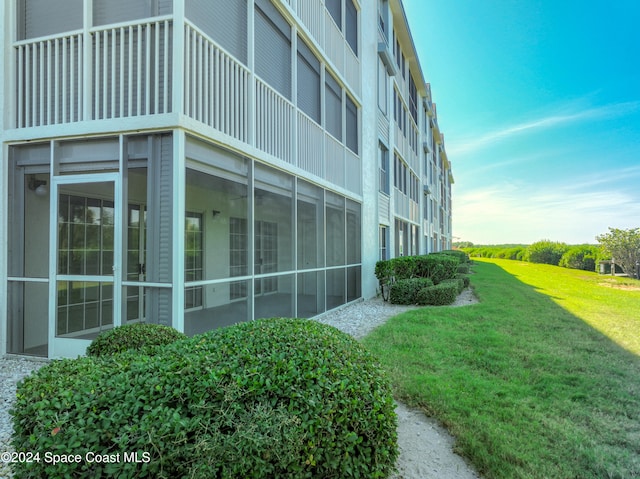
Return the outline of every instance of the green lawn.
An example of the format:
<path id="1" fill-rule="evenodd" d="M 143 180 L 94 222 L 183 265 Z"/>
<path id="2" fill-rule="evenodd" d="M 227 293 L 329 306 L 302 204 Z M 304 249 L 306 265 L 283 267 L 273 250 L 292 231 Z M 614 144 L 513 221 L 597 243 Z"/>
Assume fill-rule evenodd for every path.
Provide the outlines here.
<path id="1" fill-rule="evenodd" d="M 482 302 L 462 308 L 434 307 L 408 312 L 393 318 L 364 339 L 364 343 L 377 355 L 390 374 L 398 398 L 425 410 L 442 421 L 457 438 L 458 452 L 466 456 L 486 478 L 640 478 L 640 290 L 626 289 L 637 283 L 574 270 L 503 260 L 483 260 L 475 265 L 471 283 Z"/>

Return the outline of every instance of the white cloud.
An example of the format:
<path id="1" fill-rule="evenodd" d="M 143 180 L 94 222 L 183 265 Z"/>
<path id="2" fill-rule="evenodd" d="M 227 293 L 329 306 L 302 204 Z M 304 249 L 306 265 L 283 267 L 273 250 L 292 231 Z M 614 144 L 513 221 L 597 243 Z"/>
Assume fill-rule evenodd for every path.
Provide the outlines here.
<path id="1" fill-rule="evenodd" d="M 640 202 L 635 194 L 621 188 L 609 187 L 593 191 L 593 181 L 588 177 L 566 186 L 548 186 L 541 187 L 511 182 L 475 189 L 459 195 L 454 194 L 454 210 L 453 223 L 454 235 L 464 241 L 471 241 L 477 244 L 523 243 L 527 244 L 543 239 L 566 242 L 570 244 L 585 243 L 595 243 L 595 236 L 607 231 L 608 226 L 623 228 L 639 227 L 640 223 Z M 629 168 L 637 175 L 639 167 Z"/>
<path id="2" fill-rule="evenodd" d="M 486 132 L 473 137 L 450 140 L 447 144 L 447 152 L 451 157 L 477 151 L 480 149 L 494 145 L 498 142 L 529 132 L 540 131 L 559 126 L 573 124 L 584 121 L 616 118 L 621 117 L 640 110 L 640 101 L 618 103 L 592 108 L 583 109 L 579 111 L 554 113 L 543 117 L 521 122 L 517 124 Z M 566 107 L 562 110 L 568 110 L 572 107 Z"/>

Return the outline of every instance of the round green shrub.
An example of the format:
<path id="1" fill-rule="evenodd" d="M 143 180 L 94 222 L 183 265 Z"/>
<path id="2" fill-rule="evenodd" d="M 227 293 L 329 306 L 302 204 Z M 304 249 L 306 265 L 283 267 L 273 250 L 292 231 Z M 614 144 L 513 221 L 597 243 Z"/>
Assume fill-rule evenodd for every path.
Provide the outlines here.
<path id="1" fill-rule="evenodd" d="M 465 264 L 460 264 L 457 266 L 456 273 L 459 274 L 469 274 L 470 270 L 469 263 L 463 263 Z"/>
<path id="2" fill-rule="evenodd" d="M 130 350 L 135 350 L 144 353 L 152 353 L 157 347 L 166 345 L 174 342 L 178 340 L 186 338 L 186 335 L 177 331 L 174 328 L 162 325 L 149 323 L 133 323 L 113 328 L 101 333 L 95 338 L 87 349 L 87 356 L 108 356 L 124 352 Z"/>
<path id="3" fill-rule="evenodd" d="M 554 265 L 558 265 L 563 255 L 569 248 L 565 243 L 559 242 L 555 242 L 548 240 L 541 240 L 530 245 L 527 249 L 525 256 L 525 260 L 532 263 L 537 263 Z"/>
<path id="4" fill-rule="evenodd" d="M 460 264 L 463 264 L 468 262 L 470 258 L 468 254 L 464 251 L 460 249 L 455 249 L 457 250 L 443 250 L 438 253 L 439 254 L 443 254 L 452 256 L 457 258 Z"/>
<path id="5" fill-rule="evenodd" d="M 419 291 L 424 288 L 433 285 L 433 281 L 429 278 L 413 278 L 409 279 L 401 279 L 393 283 L 390 290 L 389 301 L 393 304 L 409 305 L 416 304 L 416 296 Z"/>
<path id="6" fill-rule="evenodd" d="M 449 283 L 454 284 L 456 285 L 458 294 L 460 294 L 464 289 L 464 280 L 461 278 L 455 277 L 457 278 L 448 279 L 441 282 L 440 284 L 445 284 Z"/>
<path id="7" fill-rule="evenodd" d="M 416 272 L 416 276 L 430 278 L 435 285 L 446 279 L 454 278 L 459 264 L 458 256 L 438 253 L 432 253 L 430 254 L 417 257 Z"/>
<path id="8" fill-rule="evenodd" d="M 457 282 L 443 282 L 437 285 L 425 288 L 419 291 L 417 295 L 417 303 L 421 305 L 433 305 L 437 306 L 446 305 L 453 303 L 458 295 L 458 286 Z"/>
<path id="9" fill-rule="evenodd" d="M 458 274 L 457 273 L 456 278 L 462 280 L 463 282 L 463 289 L 469 287 L 470 285 L 470 278 L 468 275 L 464 274 Z"/>
<path id="10" fill-rule="evenodd" d="M 155 355 L 142 355 L 132 352 L 106 357 L 57 361 L 40 369 L 18 385 L 16 402 L 12 411 L 14 428 L 13 445 L 16 450 L 56 454 L 79 454 L 82 460 L 68 464 L 39 462 L 15 464 L 16 478 L 62 477 L 191 478 L 386 478 L 392 470 L 397 457 L 397 420 L 389 381 L 372 355 L 356 340 L 332 327 L 308 320 L 279 318 L 252 321 L 213 331 L 167 345 Z M 84 460 L 89 452 L 119 454 L 119 461 L 106 464 Z M 124 454 L 136 452 L 141 462 L 124 461 Z"/>
<path id="11" fill-rule="evenodd" d="M 596 271 L 596 259 L 599 253 L 599 249 L 597 246 L 589 245 L 577 245 L 569 248 L 560 259 L 559 266 L 575 269 L 579 269 L 589 271 Z"/>

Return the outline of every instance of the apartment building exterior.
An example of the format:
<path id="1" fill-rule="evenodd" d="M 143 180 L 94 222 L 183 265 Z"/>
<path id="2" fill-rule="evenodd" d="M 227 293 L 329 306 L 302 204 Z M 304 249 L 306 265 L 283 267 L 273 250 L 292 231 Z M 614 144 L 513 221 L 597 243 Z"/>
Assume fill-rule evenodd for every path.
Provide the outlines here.
<path id="1" fill-rule="evenodd" d="M 2 148 L 0 235 L 0 353 L 58 357 L 82 355 L 91 340 L 102 330 L 140 320 L 170 325 L 190 335 L 251 318 L 278 316 L 311 317 L 376 293 L 375 262 L 381 258 L 437 251 L 451 246 L 451 186 L 453 179 L 429 86 L 425 82 L 400 0 L 58 0 L 9 0 L 0 5 L 0 65 L 0 129 Z"/>

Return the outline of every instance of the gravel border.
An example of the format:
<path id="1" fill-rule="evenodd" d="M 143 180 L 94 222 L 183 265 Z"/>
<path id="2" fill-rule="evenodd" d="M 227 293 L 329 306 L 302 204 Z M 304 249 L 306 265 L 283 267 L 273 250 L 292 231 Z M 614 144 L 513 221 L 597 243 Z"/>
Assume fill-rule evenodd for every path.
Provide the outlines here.
<path id="1" fill-rule="evenodd" d="M 437 479 L 476 478 L 480 477 L 452 450 L 454 439 L 434 420 L 426 417 L 422 412 L 410 409 L 398 402 L 397 412 L 399 421 L 398 436 L 400 455 L 397 465 L 399 473 L 392 475 L 390 479 Z M 331 325 L 359 339 L 365 336 L 392 317 L 403 312 L 419 308 L 415 306 L 394 305 L 377 298 L 358 301 L 313 318 L 322 323 Z M 49 362 L 45 359 L 8 356 L 0 360 L 0 453 L 12 450 L 10 442 L 13 429 L 9 412 L 14 400 L 17 383 L 23 378 Z M 478 302 L 472 290 L 467 287 L 452 306 L 464 306 Z M 0 461 L 0 479 L 8 479 L 13 477 L 8 465 Z"/>

